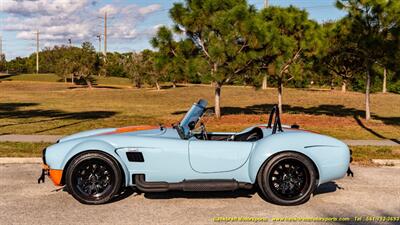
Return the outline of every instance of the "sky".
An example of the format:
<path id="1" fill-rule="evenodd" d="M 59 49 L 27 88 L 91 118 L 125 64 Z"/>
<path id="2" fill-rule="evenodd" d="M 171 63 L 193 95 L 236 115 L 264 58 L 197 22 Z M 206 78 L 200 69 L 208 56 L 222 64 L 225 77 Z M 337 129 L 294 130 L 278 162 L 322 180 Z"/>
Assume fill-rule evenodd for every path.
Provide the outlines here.
<path id="1" fill-rule="evenodd" d="M 107 51 L 113 51 L 124 52 L 139 51 L 146 48 L 151 48 L 149 41 L 161 25 L 171 26 L 173 25 L 168 13 L 174 2 L 180 2 L 184 0 L 0 0 L 0 35 L 3 41 L 3 52 L 8 60 L 21 56 L 27 56 L 36 50 L 36 30 L 40 31 L 40 48 L 49 47 L 56 45 L 67 45 L 70 38 L 73 45 L 78 46 L 85 41 L 90 41 L 99 50 L 98 34 L 103 40 L 104 24 L 104 12 L 108 13 L 108 38 Z M 269 0 L 270 5 L 288 6 L 293 5 L 308 11 L 310 18 L 320 22 L 339 19 L 346 14 L 334 7 L 335 0 Z M 265 0 L 248 0 L 250 4 L 254 5 L 258 8 L 262 8 Z M 103 42 L 100 47 L 103 48 Z"/>

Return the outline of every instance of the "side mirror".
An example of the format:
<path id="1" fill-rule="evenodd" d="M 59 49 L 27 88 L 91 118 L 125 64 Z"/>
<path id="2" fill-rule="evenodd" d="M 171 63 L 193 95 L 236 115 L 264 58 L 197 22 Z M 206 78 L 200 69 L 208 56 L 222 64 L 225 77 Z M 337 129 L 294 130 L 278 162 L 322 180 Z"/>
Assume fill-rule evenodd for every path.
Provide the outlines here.
<path id="1" fill-rule="evenodd" d="M 196 123 L 193 121 L 191 121 L 188 125 L 189 129 L 192 130 L 195 128 Z"/>

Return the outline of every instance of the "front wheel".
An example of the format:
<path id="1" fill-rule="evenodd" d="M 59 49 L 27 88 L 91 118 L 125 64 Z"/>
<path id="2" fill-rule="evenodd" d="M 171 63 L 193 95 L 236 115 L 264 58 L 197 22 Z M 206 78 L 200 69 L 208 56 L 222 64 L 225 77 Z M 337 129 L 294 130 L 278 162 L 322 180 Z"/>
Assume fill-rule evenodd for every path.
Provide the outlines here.
<path id="1" fill-rule="evenodd" d="M 285 152 L 277 155 L 263 165 L 258 175 L 258 186 L 260 187 L 261 193 L 266 200 L 279 205 L 297 205 L 306 202 L 317 186 L 316 181 L 317 173 L 312 162 L 306 157 L 300 154 L 291 152 Z"/>
<path id="2" fill-rule="evenodd" d="M 93 152 L 91 153 L 85 153 L 73 159 L 66 172 L 66 177 L 65 179 L 67 188 L 73 197 L 82 203 L 87 204 L 100 204 L 108 202 L 113 196 L 117 194 L 120 189 L 122 181 L 122 174 L 119 166 L 115 159 L 107 155 Z"/>

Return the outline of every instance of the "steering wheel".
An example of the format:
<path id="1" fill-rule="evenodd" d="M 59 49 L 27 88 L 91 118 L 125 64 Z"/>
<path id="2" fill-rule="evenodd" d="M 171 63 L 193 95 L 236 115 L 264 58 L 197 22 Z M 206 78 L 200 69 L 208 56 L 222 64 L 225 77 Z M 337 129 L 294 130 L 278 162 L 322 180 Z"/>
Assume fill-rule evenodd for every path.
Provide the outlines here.
<path id="1" fill-rule="evenodd" d="M 201 122 L 200 127 L 200 134 L 203 140 L 208 140 L 208 136 L 205 125 L 203 125 L 205 124 Z"/>

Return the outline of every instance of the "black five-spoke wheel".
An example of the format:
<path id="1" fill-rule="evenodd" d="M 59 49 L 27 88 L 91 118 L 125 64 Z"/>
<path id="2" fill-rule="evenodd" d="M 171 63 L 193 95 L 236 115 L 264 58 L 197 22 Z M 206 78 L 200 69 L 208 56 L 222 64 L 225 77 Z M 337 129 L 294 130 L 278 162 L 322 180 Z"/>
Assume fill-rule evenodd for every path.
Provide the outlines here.
<path id="1" fill-rule="evenodd" d="M 258 175 L 258 184 L 264 197 L 271 202 L 282 205 L 294 205 L 301 204 L 307 201 L 316 187 L 316 180 L 317 174 L 311 161 L 303 155 L 291 152 L 287 152 L 285 153 L 279 154 L 264 164 Z"/>
<path id="2" fill-rule="evenodd" d="M 73 160 L 67 170 L 66 177 L 66 184 L 68 189 L 73 196 L 75 198 L 81 202 L 87 204 L 101 204 L 110 200 L 119 190 L 121 186 L 122 176 L 121 171 L 116 161 L 111 157 L 107 155 L 93 152 L 94 153 L 87 153 L 80 155 Z"/>

